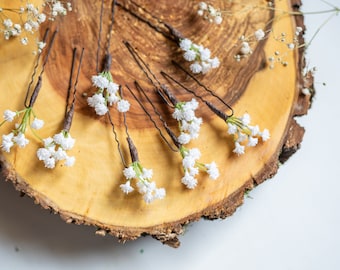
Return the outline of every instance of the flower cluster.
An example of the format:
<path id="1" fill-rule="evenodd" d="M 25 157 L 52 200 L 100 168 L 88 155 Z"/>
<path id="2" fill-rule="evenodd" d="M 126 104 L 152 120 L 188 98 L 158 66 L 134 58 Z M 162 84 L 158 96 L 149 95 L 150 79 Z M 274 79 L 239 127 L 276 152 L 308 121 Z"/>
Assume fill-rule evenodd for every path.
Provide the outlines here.
<path id="1" fill-rule="evenodd" d="M 28 35 L 37 32 L 41 24 L 46 21 L 47 17 L 51 20 L 54 20 L 56 16 L 61 15 L 66 15 L 68 11 L 72 10 L 71 2 L 62 3 L 61 1 L 51 0 L 45 0 L 42 5 L 42 7 L 36 6 L 29 1 L 25 1 L 24 5 L 20 6 L 16 9 L 12 8 L 7 8 L 3 6 L 0 7 L 0 33 L 3 33 L 5 40 L 9 40 L 12 37 L 21 37 L 20 42 L 24 45 L 28 45 Z M 47 15 L 45 13 L 40 11 L 44 6 L 48 7 L 51 13 Z M 16 14 L 16 16 L 7 16 L 10 14 Z"/>
<path id="2" fill-rule="evenodd" d="M 235 146 L 233 152 L 237 154 L 237 155 L 241 155 L 245 153 L 245 146 L 253 147 L 258 144 L 258 138 L 261 137 L 262 141 L 266 141 L 270 138 L 270 134 L 268 129 L 264 129 L 261 133 L 259 126 L 257 125 L 254 126 L 250 125 L 251 120 L 249 114 L 245 113 L 242 117 L 236 117 L 232 116 L 227 118 L 226 122 L 228 125 L 228 133 L 234 136 L 234 140 Z"/>
<path id="3" fill-rule="evenodd" d="M 56 134 L 52 137 L 50 137 L 43 139 L 44 147 L 37 150 L 37 156 L 39 160 L 44 162 L 45 167 L 51 169 L 55 168 L 57 162 L 65 160 L 64 165 L 69 167 L 74 165 L 75 161 L 75 157 L 69 155 L 65 152 L 72 149 L 75 143 L 75 139 L 71 136 L 69 132 L 63 129 L 60 133 Z"/>
<path id="4" fill-rule="evenodd" d="M 193 73 L 197 74 L 200 73 L 204 74 L 211 70 L 216 68 L 219 67 L 220 63 L 219 59 L 217 57 L 213 58 L 209 58 L 211 57 L 211 52 L 208 48 L 204 48 L 202 45 L 198 45 L 192 42 L 191 40 L 187 39 L 182 39 L 179 44 L 180 48 L 184 51 L 184 56 L 183 54 L 184 59 L 188 61 L 189 62 L 194 62 L 190 65 L 190 69 Z"/>
<path id="5" fill-rule="evenodd" d="M 166 196 L 166 192 L 164 188 L 157 188 L 155 182 L 150 182 L 153 175 L 153 170 L 144 168 L 139 161 L 135 161 L 128 167 L 123 170 L 123 173 L 127 181 L 123 184 L 120 185 L 121 190 L 126 194 L 130 193 L 135 190 L 131 185 L 131 180 L 135 179 L 137 188 L 139 193 L 143 195 L 144 201 L 148 204 L 152 202 L 156 199 L 162 199 Z"/>
<path id="6" fill-rule="evenodd" d="M 180 181 L 189 189 L 194 189 L 197 185 L 197 179 L 194 177 L 198 174 L 200 170 L 206 172 L 212 180 L 216 180 L 219 176 L 219 171 L 215 162 L 208 164 L 201 163 L 197 161 L 200 158 L 201 154 L 198 148 L 187 149 L 181 145 L 180 151 L 182 158 L 182 164 L 184 171 L 184 177 Z"/>
<path id="7" fill-rule="evenodd" d="M 92 76 L 92 84 L 99 90 L 92 96 L 87 99 L 89 106 L 94 108 L 97 115 L 105 115 L 108 111 L 108 106 L 112 106 L 113 104 L 117 104 L 117 108 L 119 112 L 127 112 L 130 107 L 130 103 L 126 100 L 122 99 L 119 93 L 119 85 L 113 82 L 112 74 L 108 71 L 104 71 L 98 75 Z"/>
<path id="8" fill-rule="evenodd" d="M 179 143 L 183 145 L 189 143 L 193 139 L 198 138 L 200 129 L 200 125 L 202 124 L 202 118 L 195 117 L 195 111 L 198 107 L 198 102 L 194 98 L 190 101 L 186 102 L 179 102 L 175 105 L 175 109 L 172 115 L 174 119 L 176 119 L 179 123 L 179 127 L 181 133 L 178 138 Z"/>
<path id="9" fill-rule="evenodd" d="M 14 119 L 22 114 L 23 116 L 21 122 L 15 124 L 15 128 L 8 134 L 2 136 L 2 140 L 1 149 L 5 152 L 9 153 L 11 149 L 14 145 L 18 145 L 20 148 L 24 148 L 30 141 L 25 137 L 25 133 L 28 126 L 33 130 L 37 130 L 42 128 L 44 124 L 43 120 L 36 118 L 36 117 L 31 107 L 29 107 L 21 111 L 16 112 L 9 110 L 5 110 L 3 116 L 4 120 L 1 122 L 0 126 L 7 122 L 13 122 Z M 33 122 L 30 121 L 33 114 Z"/>
<path id="10" fill-rule="evenodd" d="M 301 27 L 296 27 L 294 35 L 292 39 L 288 39 L 286 33 L 282 32 L 279 37 L 275 37 L 275 40 L 286 45 L 288 50 L 288 51 L 292 51 L 300 46 L 299 41 L 299 36 L 302 34 L 303 30 Z M 274 52 L 274 54 L 268 57 L 269 64 L 269 68 L 272 69 L 274 68 L 276 63 L 278 63 L 282 65 L 282 66 L 286 66 L 289 64 L 288 63 L 285 59 L 287 52 L 281 52 L 277 50 L 277 51 Z"/>
<path id="11" fill-rule="evenodd" d="M 204 16 L 202 17 L 210 22 L 210 23 L 221 24 L 223 20 L 222 17 L 221 13 L 219 9 L 215 9 L 212 5 L 210 5 L 205 2 L 200 2 L 198 8 L 199 8 L 197 13 L 198 13 L 199 16 Z"/>
<path id="12" fill-rule="evenodd" d="M 259 29 L 255 31 L 252 36 L 246 38 L 246 37 L 242 35 L 240 38 L 241 43 L 239 48 L 239 52 L 235 57 L 236 60 L 239 61 L 242 59 L 240 58 L 244 58 L 248 56 L 253 53 L 252 52 L 251 43 L 258 42 L 266 38 L 266 34 L 263 29 Z"/>

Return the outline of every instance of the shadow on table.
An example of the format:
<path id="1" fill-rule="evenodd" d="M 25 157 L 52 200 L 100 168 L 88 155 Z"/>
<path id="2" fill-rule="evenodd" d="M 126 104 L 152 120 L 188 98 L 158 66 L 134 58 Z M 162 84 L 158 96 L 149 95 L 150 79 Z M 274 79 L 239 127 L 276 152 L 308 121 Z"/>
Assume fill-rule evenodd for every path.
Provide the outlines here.
<path id="1" fill-rule="evenodd" d="M 52 214 L 48 211 L 43 209 L 38 205 L 35 205 L 32 199 L 26 196 L 21 197 L 10 182 L 6 182 L 0 178 L 0 239 L 8 243 L 8 245 L 13 245 L 13 249 L 18 250 L 24 247 L 34 246 L 34 249 L 42 250 L 45 252 L 49 252 L 58 256 L 70 256 L 79 255 L 93 251 L 106 253 L 111 252 L 116 255 L 119 253 L 129 253 L 129 250 L 138 248 L 142 241 L 153 241 L 149 239 L 141 239 L 136 242 L 129 242 L 125 244 L 118 243 L 116 239 L 110 236 L 103 237 L 95 235 L 95 228 L 81 225 L 67 224 L 57 215 Z"/>

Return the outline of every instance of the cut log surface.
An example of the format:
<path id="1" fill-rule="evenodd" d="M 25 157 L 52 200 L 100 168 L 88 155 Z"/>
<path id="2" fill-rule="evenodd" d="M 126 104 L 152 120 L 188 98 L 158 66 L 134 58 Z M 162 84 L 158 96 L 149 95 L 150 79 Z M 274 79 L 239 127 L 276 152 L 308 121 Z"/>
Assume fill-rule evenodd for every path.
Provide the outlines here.
<path id="1" fill-rule="evenodd" d="M 123 86 L 124 96 L 131 104 L 130 111 L 125 114 L 130 136 L 138 150 L 140 162 L 147 168 L 152 168 L 154 173 L 153 179 L 159 187 L 166 188 L 166 198 L 146 204 L 140 194 L 136 191 L 126 195 L 119 188 L 125 181 L 122 171 L 124 169 L 108 117 L 98 116 L 87 104 L 87 98 L 96 91 L 91 82 L 91 76 L 97 74 L 96 70 L 100 11 L 101 1 L 73 1 L 73 11 L 51 23 L 50 28 L 59 30 L 43 76 L 42 87 L 34 107 L 35 114 L 46 122 L 44 128 L 37 132 L 42 139 L 62 130 L 73 48 L 85 49 L 77 90 L 75 112 L 70 132 L 76 140 L 75 147 L 69 152 L 77 158 L 74 167 L 66 167 L 58 163 L 55 169 L 48 169 L 36 158 L 36 150 L 43 145 L 28 128 L 26 135 L 31 141 L 25 148 L 14 147 L 9 154 L 0 150 L 1 170 L 4 178 L 13 182 L 16 188 L 30 196 L 43 207 L 59 214 L 66 222 L 96 226 L 98 234 L 110 234 L 122 240 L 133 240 L 146 234 L 174 247 L 179 245 L 178 237 L 183 231 L 186 224 L 204 217 L 209 219 L 224 218 L 232 214 L 243 201 L 245 191 L 273 176 L 277 171 L 279 163 L 284 161 L 297 150 L 305 130 L 294 121 L 294 116 L 305 114 L 310 105 L 310 96 L 302 95 L 301 90 L 312 85 L 312 77 L 305 79 L 302 74 L 304 66 L 303 49 L 289 50 L 285 42 L 280 42 L 281 33 L 285 33 L 287 40 L 293 39 L 297 26 L 304 27 L 302 16 L 290 16 L 278 10 L 291 11 L 298 8 L 299 2 L 291 0 L 274 1 L 275 10 L 268 8 L 268 2 L 263 0 L 239 1 L 213 0 L 212 5 L 225 11 L 221 25 L 210 23 L 197 15 L 198 1 L 170 1 L 118 0 L 115 9 L 115 14 L 109 51 L 112 57 L 111 73 L 115 82 Z M 149 118 L 126 89 L 127 84 L 144 103 L 160 128 L 161 123 L 152 108 L 134 87 L 134 82 L 138 81 L 174 132 L 178 136 L 178 125 L 171 117 L 173 110 L 156 94 L 153 86 L 136 63 L 123 42 L 129 42 L 162 83 L 166 84 L 179 101 L 190 101 L 194 96 L 161 76 L 160 71 L 164 71 L 227 113 L 227 109 L 182 71 L 172 63 L 173 59 L 188 71 L 189 67 L 173 37 L 171 30 L 175 29 L 183 36 L 210 49 L 212 57 L 217 56 L 221 62 L 220 67 L 204 75 L 194 76 L 232 106 L 236 117 L 248 112 L 252 119 L 252 123 L 269 130 L 272 137 L 266 142 L 259 141 L 257 147 L 247 148 L 244 155 L 237 156 L 233 151 L 233 138 L 227 133 L 227 125 L 201 102 L 197 114 L 203 121 L 199 138 L 192 141 L 188 147 L 197 147 L 202 151 L 201 161 L 205 163 L 217 162 L 221 176 L 213 182 L 206 174 L 199 174 L 197 188 L 191 190 L 186 188 L 181 182 L 183 175 L 180 153 L 172 151 L 162 139 Z M 33 54 L 34 41 L 23 47 L 17 39 L 8 41 L 0 40 L 0 111 L 23 109 L 26 90 L 32 74 L 35 58 Z M 110 111 L 126 162 L 131 163 L 122 114 L 113 106 Z M 258 29 L 265 29 L 266 39 L 251 43 L 252 54 L 238 61 L 233 57 L 240 51 L 240 36 L 249 37 Z M 99 54 L 99 68 L 102 69 L 107 43 L 111 12 L 111 1 L 104 1 L 103 23 Z M 279 51 L 287 65 L 276 64 L 274 68 L 269 68 L 268 57 L 274 56 Z M 6 123 L 0 127 L 1 134 L 7 134 L 14 128 L 13 123 Z M 39 36 L 43 36 L 45 29 L 41 29 Z M 17 1 L 4 1 L 11 5 Z"/>

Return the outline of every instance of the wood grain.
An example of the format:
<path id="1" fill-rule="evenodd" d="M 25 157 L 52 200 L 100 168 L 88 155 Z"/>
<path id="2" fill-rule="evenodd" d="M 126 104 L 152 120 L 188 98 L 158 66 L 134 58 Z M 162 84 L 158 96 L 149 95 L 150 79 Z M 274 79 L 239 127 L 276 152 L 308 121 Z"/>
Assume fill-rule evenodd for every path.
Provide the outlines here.
<path id="1" fill-rule="evenodd" d="M 196 1 L 135 1 L 142 9 L 135 9 L 133 2 L 120 0 L 116 9 L 110 52 L 113 58 L 111 70 L 115 81 L 120 84 L 133 86 L 135 79 L 144 87 L 171 127 L 176 131 L 176 124 L 170 118 L 171 111 L 154 92 L 153 87 L 131 57 L 122 41 L 129 41 L 163 83 L 167 83 L 179 100 L 191 100 L 191 95 L 163 79 L 159 72 L 164 70 L 213 103 L 213 99 L 170 62 L 174 59 L 187 68 L 176 43 L 140 19 L 136 15 L 161 27 L 166 23 L 176 29 L 184 36 L 211 49 L 212 55 L 220 57 L 221 65 L 217 70 L 196 77 L 232 106 L 237 116 L 247 112 L 252 116 L 252 122 L 270 130 L 272 139 L 246 151 L 245 155 L 239 157 L 232 153 L 232 139 L 227 133 L 227 126 L 202 103 L 198 113 L 204 120 L 200 137 L 189 146 L 201 148 L 203 162 L 215 161 L 219 165 L 221 176 L 217 181 L 211 181 L 204 175 L 198 178 L 199 183 L 196 189 L 188 190 L 179 182 L 183 174 L 180 165 L 180 155 L 171 151 L 162 140 L 151 122 L 127 91 L 125 95 L 133 107 L 127 114 L 127 121 L 131 137 L 138 149 L 141 162 L 148 168 L 152 168 L 157 186 L 166 188 L 167 198 L 146 205 L 137 193 L 124 195 L 118 186 L 124 182 L 122 173 L 123 169 L 111 129 L 106 117 L 98 117 L 87 105 L 85 95 L 90 96 L 95 90 L 91 84 L 91 76 L 96 74 L 96 60 L 100 1 L 73 2 L 74 11 L 52 26 L 60 29 L 43 78 L 43 87 L 34 108 L 37 115 L 47 123 L 39 135 L 45 138 L 61 130 L 73 47 L 85 48 L 85 56 L 79 81 L 75 115 L 71 129 L 72 136 L 76 138 L 76 147 L 71 151 L 78 161 L 72 169 L 59 166 L 52 171 L 46 169 L 35 157 L 35 152 L 41 143 L 30 133 L 31 143 L 24 149 L 14 148 L 10 154 L 0 152 L 1 170 L 5 179 L 13 181 L 16 188 L 34 198 L 36 202 L 60 215 L 66 222 L 96 226 L 100 235 L 108 233 L 123 241 L 136 239 L 142 235 L 147 234 L 176 248 L 179 244 L 178 238 L 186 224 L 204 217 L 212 219 L 228 217 L 243 202 L 244 192 L 274 175 L 277 171 L 279 162 L 285 160 L 299 147 L 304 131 L 293 118 L 305 113 L 310 105 L 310 98 L 300 94 L 303 87 L 302 67 L 304 67 L 303 50 L 290 52 L 284 59 L 289 63 L 287 67 L 278 65 L 272 70 L 267 67 L 266 58 L 277 50 L 286 51 L 286 46 L 274 40 L 272 32 L 267 39 L 256 44 L 253 54 L 239 62 L 234 60 L 240 35 L 250 36 L 258 28 L 275 29 L 275 33 L 285 32 L 287 36 L 293 36 L 297 23 L 302 26 L 304 22 L 287 15 L 277 14 L 267 9 L 250 10 L 238 13 L 239 4 L 226 1 L 214 1 L 214 6 L 233 11 L 234 16 L 225 16 L 222 25 L 218 26 L 202 20 L 195 13 Z M 7 109 L 18 110 L 22 108 L 24 95 L 33 67 L 32 44 L 24 48 L 13 40 L 9 42 L 0 41 L 0 84 L 2 95 L 0 102 L 0 111 Z M 128 152 L 122 116 L 112 108 L 111 113 L 127 160 Z M 110 12 L 109 1 L 105 1 L 105 8 L 100 67 L 104 56 Z M 278 9 L 291 10 L 294 1 L 275 1 Z M 265 6 L 267 1 L 254 0 L 247 1 L 248 5 Z M 0 128 L 1 134 L 7 134 L 12 126 L 5 125 Z"/>

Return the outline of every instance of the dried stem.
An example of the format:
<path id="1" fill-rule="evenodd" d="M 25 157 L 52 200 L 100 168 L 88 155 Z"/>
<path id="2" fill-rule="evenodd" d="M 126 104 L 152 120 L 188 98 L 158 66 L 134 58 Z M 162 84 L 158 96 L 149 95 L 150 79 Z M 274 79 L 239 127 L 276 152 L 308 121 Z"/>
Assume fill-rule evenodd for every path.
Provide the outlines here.
<path id="1" fill-rule="evenodd" d="M 178 150 L 174 148 L 166 138 L 161 130 L 158 126 L 156 122 L 148 111 L 145 106 L 137 97 L 133 92 L 127 84 L 126 86 L 127 88 L 143 110 L 149 118 L 155 127 L 158 131 L 161 137 L 164 141 L 169 147 L 172 151 L 177 152 Z M 152 102 L 146 94 L 143 88 L 135 81 L 135 85 L 138 91 L 140 91 L 146 98 L 152 107 L 154 111 L 162 123 L 165 128 L 168 128 L 166 121 L 164 120 L 162 116 L 156 108 Z"/>
<path id="2" fill-rule="evenodd" d="M 191 78 L 200 86 L 206 91 L 216 98 L 226 106 L 230 111 L 230 113 L 226 115 L 229 117 L 233 116 L 234 112 L 232 107 L 228 104 L 220 97 L 216 94 L 210 89 L 207 87 L 196 78 L 183 68 L 181 65 L 174 61 L 172 61 L 173 64 L 180 69 L 187 75 Z"/>
<path id="3" fill-rule="evenodd" d="M 28 94 L 27 94 L 25 99 L 24 104 L 26 108 L 30 107 L 34 107 L 33 106 L 37 98 L 42 85 L 42 76 L 44 72 L 45 68 L 46 65 L 54 43 L 55 37 L 57 33 L 57 29 L 53 34 L 51 39 L 50 42 L 47 53 L 44 60 L 42 65 L 42 69 L 39 75 L 37 83 L 30 98 L 29 104 L 27 105 L 28 98 Z M 29 89 L 28 90 L 29 92 Z"/>
<path id="4" fill-rule="evenodd" d="M 80 56 L 78 68 L 73 89 L 73 98 L 69 109 L 69 105 L 69 101 L 68 101 L 72 87 L 72 85 L 68 87 L 68 92 L 67 97 L 68 95 L 67 101 L 65 115 L 64 125 L 63 129 L 67 131 L 69 131 L 71 127 L 73 117 L 74 113 L 74 108 L 76 97 L 77 86 L 81 67 L 84 52 L 84 48 L 83 47 Z M 70 78 L 70 83 L 72 83 L 72 80 L 74 69 L 75 64 L 76 48 L 74 48 L 73 53 L 72 64 Z"/>

